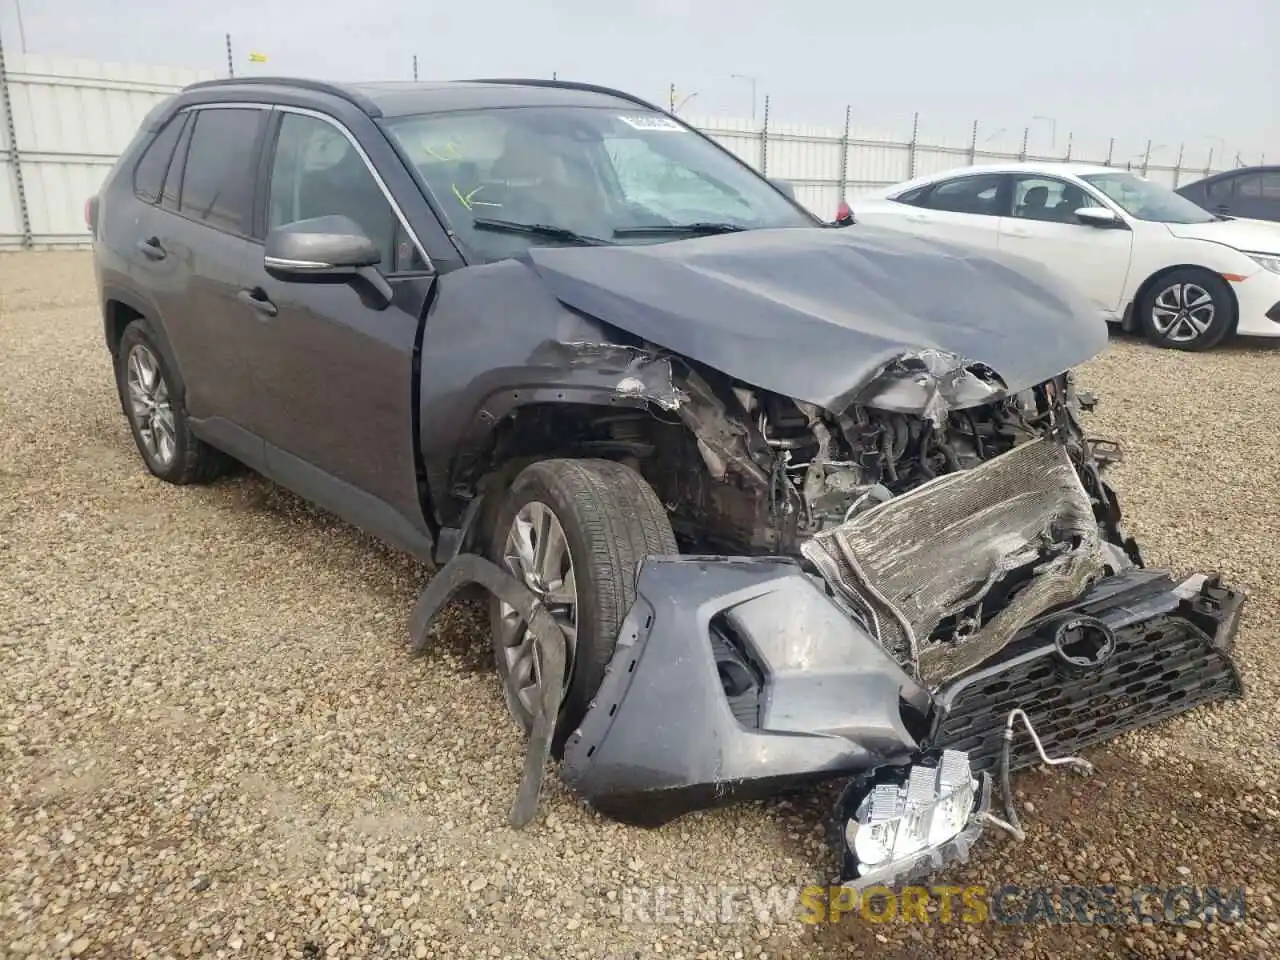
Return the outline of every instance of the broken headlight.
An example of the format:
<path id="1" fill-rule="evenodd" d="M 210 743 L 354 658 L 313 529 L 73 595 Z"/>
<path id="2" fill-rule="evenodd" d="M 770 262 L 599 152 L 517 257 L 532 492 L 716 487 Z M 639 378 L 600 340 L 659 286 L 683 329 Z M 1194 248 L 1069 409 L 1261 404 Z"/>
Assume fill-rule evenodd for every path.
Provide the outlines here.
<path id="1" fill-rule="evenodd" d="M 939 868 L 948 860 L 967 861 L 970 847 L 982 830 L 982 815 L 986 813 L 990 799 L 990 779 L 984 774 L 974 776 L 966 753 L 945 749 L 935 765 L 920 763 L 890 773 L 854 787 L 844 809 L 853 813 L 844 827 L 847 848 L 845 884 L 858 888 L 886 884 Z"/>

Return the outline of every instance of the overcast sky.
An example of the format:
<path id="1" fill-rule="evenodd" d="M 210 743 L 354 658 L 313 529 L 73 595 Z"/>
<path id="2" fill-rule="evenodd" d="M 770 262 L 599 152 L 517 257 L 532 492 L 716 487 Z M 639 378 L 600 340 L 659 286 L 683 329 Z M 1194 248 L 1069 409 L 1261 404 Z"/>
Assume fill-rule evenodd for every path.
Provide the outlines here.
<path id="1" fill-rule="evenodd" d="M 676 83 L 678 99 L 697 92 L 682 112 L 690 116 L 751 116 L 751 83 L 730 75 L 756 76 L 759 99 L 771 95 L 771 117 L 780 121 L 841 126 L 846 103 L 853 105 L 855 127 L 909 135 L 912 111 L 920 111 L 922 135 L 966 138 L 973 119 L 981 120 L 979 140 L 1016 145 L 1029 124 L 1032 151 L 1064 148 L 1068 132 L 1095 152 L 1116 136 L 1118 160 L 1154 139 L 1154 162 L 1171 163 L 1184 142 L 1189 160 L 1202 160 L 1210 146 L 1255 164 L 1263 151 L 1280 161 L 1280 0 L 1079 0 L 1073 3 L 1038 3 L 1033 0 L 898 0 L 892 3 L 845 0 L 459 0 L 447 3 L 418 0 L 0 0 L 0 27 L 8 50 L 18 48 L 16 4 L 21 3 L 28 52 L 225 70 L 224 33 L 232 33 L 238 72 L 293 73 L 337 79 L 410 79 L 415 52 L 424 78 L 557 75 L 618 86 L 666 104 L 668 84 Z M 268 54 L 266 65 L 246 63 L 250 50 Z"/>

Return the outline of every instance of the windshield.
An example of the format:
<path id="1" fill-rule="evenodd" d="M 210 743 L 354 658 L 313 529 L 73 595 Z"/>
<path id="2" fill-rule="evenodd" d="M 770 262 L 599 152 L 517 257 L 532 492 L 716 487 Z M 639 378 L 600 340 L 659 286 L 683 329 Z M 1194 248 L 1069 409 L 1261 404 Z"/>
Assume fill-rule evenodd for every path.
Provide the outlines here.
<path id="1" fill-rule="evenodd" d="M 1096 188 L 1117 204 L 1130 215 L 1140 220 L 1180 224 L 1201 223 L 1215 221 L 1217 217 L 1171 190 L 1129 172 L 1084 175 L 1082 179 Z"/>
<path id="2" fill-rule="evenodd" d="M 695 133 L 659 113 L 639 108 L 576 107 L 515 107 L 411 116 L 388 122 L 388 130 L 417 169 L 460 239 L 485 259 L 501 259 L 532 245 L 575 242 L 650 243 L 708 233 L 749 229 L 816 226 L 816 222 L 755 173 Z"/>

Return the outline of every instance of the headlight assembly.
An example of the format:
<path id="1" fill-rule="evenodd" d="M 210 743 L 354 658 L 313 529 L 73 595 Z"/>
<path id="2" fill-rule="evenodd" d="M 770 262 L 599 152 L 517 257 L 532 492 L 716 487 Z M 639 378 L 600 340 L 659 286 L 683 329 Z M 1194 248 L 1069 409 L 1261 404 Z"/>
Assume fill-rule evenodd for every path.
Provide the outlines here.
<path id="1" fill-rule="evenodd" d="M 1263 268 L 1274 273 L 1280 274 L 1280 254 L 1257 253 L 1241 251 L 1247 256 L 1256 262 Z"/>

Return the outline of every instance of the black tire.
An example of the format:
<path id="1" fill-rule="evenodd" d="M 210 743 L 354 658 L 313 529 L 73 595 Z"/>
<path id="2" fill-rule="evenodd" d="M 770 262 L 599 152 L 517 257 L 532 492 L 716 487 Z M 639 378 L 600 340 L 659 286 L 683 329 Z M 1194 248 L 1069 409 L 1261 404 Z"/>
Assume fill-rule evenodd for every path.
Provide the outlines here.
<path id="1" fill-rule="evenodd" d="M 569 658 L 570 677 L 553 740 L 553 755 L 561 757 L 566 739 L 580 723 L 605 674 L 623 620 L 635 599 L 635 578 L 638 565 L 647 555 L 674 555 L 678 550 L 667 513 L 647 482 L 631 468 L 611 461 L 595 459 L 541 461 L 525 468 L 513 482 L 496 511 L 488 542 L 489 559 L 508 570 L 504 558 L 506 539 L 516 517 L 527 504 L 536 501 L 548 506 L 564 531 L 577 585 L 576 642 Z M 511 714 L 527 733 L 533 718 L 513 690 L 503 649 L 501 603 L 490 599 L 491 638 L 500 681 Z"/>
<path id="2" fill-rule="evenodd" d="M 1217 346 L 1234 331 L 1237 317 L 1236 301 L 1227 283 L 1221 276 L 1200 268 L 1189 267 L 1176 269 L 1160 276 L 1144 294 L 1137 306 L 1141 328 L 1149 342 L 1159 347 L 1187 351 L 1205 351 Z M 1185 304 L 1189 298 L 1193 304 L 1199 290 L 1209 295 L 1212 317 L 1203 331 L 1196 330 L 1186 321 L 1177 320 L 1162 332 L 1157 326 L 1157 310 L 1164 321 L 1182 316 L 1171 309 L 1176 305 Z M 1206 311 L 1200 310 L 1199 319 L 1208 319 Z"/>
<path id="3" fill-rule="evenodd" d="M 117 389 L 122 408 L 128 421 L 139 453 L 151 473 L 162 480 L 178 485 L 207 483 L 223 473 L 232 462 L 224 454 L 195 437 L 191 431 L 181 390 L 171 372 L 146 320 L 138 319 L 130 323 L 123 333 L 117 350 L 115 367 Z M 128 383 L 130 357 L 136 347 L 142 347 L 154 358 L 158 373 L 167 391 L 168 408 L 172 416 L 173 436 L 172 454 L 166 461 L 153 454 L 144 440 L 142 427 L 132 409 Z"/>

